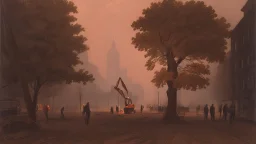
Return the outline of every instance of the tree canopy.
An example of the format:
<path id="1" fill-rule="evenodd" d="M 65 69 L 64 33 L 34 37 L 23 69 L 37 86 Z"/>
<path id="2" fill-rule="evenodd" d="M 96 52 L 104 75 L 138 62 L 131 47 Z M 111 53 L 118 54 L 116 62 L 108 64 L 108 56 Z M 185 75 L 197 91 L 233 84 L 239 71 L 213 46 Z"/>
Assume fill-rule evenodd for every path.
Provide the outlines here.
<path id="1" fill-rule="evenodd" d="M 175 61 L 174 65 L 178 67 L 178 75 L 174 80 L 174 86 L 178 89 L 182 88 L 190 90 L 194 90 L 204 88 L 209 85 L 209 80 L 206 76 L 210 74 L 209 66 L 208 63 L 224 61 L 225 56 L 225 52 L 227 48 L 226 43 L 227 45 L 226 39 L 229 38 L 230 31 L 229 30 L 230 24 L 222 17 L 218 17 L 214 9 L 210 6 L 206 6 L 204 2 L 200 1 L 190 1 L 184 2 L 173 0 L 164 0 L 161 2 L 155 2 L 151 3 L 151 6 L 143 10 L 142 16 L 132 23 L 132 28 L 138 33 L 132 38 L 132 42 L 137 50 L 146 52 L 145 57 L 148 59 L 145 65 L 149 71 L 153 70 L 157 64 L 162 66 L 161 70 L 155 72 L 155 75 L 152 81 L 157 87 L 161 87 L 165 85 L 165 81 L 169 79 L 170 75 L 167 71 L 167 64 L 166 53 L 170 52 Z"/>
<path id="2" fill-rule="evenodd" d="M 73 82 L 81 82 L 85 84 L 94 80 L 93 76 L 83 69 L 78 69 L 77 66 L 82 64 L 79 58 L 79 54 L 89 50 L 86 44 L 87 38 L 81 33 L 85 31 L 81 25 L 77 23 L 77 18 L 73 15 L 78 12 L 74 3 L 68 0 L 28 0 L 24 1 L 14 0 L 12 1 L 6 1 L 6 5 L 5 16 L 8 28 L 12 41 L 10 46 L 5 49 L 5 53 L 9 62 L 5 67 L 5 73 L 4 71 L 5 78 L 12 83 L 14 80 L 22 83 L 23 90 L 26 104 L 27 103 L 33 103 L 33 107 L 29 104 L 27 105 L 28 109 L 34 108 L 36 103 L 39 90 L 45 83 L 54 83 L 65 82 L 69 84 Z M 27 86 L 30 86 L 34 92 L 31 97 L 27 90 Z"/>
<path id="3" fill-rule="evenodd" d="M 14 51 L 16 55 L 12 53 L 12 55 L 15 55 L 15 59 L 9 61 L 12 63 L 10 64 L 13 76 L 20 76 L 21 74 L 29 81 L 34 81 L 39 77 L 42 82 L 66 81 L 67 83 L 76 82 L 85 82 L 94 80 L 92 76 L 82 69 L 76 70 L 76 66 L 82 63 L 79 58 L 79 54 L 89 49 L 85 44 L 86 38 L 80 33 L 84 31 L 84 29 L 80 24 L 76 23 L 77 19 L 73 14 L 77 13 L 77 8 L 74 3 L 67 0 L 26 0 L 26 4 L 19 3 L 16 7 L 12 13 L 10 12 L 7 13 L 10 18 L 8 20 L 13 33 L 14 39 L 17 46 Z M 18 59 L 20 67 L 13 67 L 12 62 L 16 64 Z"/>

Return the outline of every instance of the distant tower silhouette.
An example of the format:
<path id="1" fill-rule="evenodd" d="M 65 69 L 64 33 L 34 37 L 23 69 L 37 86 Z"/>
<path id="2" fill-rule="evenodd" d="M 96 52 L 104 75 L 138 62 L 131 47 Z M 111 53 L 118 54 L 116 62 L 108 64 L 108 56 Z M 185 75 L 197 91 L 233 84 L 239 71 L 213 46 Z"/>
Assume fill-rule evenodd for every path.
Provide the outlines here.
<path id="1" fill-rule="evenodd" d="M 107 80 L 110 86 L 111 85 L 115 85 L 116 82 L 120 74 L 120 55 L 116 48 L 116 45 L 114 40 L 112 43 L 111 49 L 108 51 L 107 56 Z"/>

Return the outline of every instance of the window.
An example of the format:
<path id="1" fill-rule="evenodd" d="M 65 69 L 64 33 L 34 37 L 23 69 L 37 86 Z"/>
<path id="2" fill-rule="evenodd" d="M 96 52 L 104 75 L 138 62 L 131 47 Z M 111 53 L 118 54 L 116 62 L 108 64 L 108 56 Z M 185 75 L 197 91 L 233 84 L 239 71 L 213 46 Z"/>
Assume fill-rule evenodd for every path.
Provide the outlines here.
<path id="1" fill-rule="evenodd" d="M 242 80 L 242 88 L 244 91 L 245 87 L 245 82 L 246 81 Z"/>
<path id="2" fill-rule="evenodd" d="M 255 78 L 254 73 L 251 77 L 252 89 L 256 88 L 255 87 Z"/>
<path id="3" fill-rule="evenodd" d="M 248 56 L 247 59 L 247 65 L 250 65 L 250 56 Z"/>
<path id="4" fill-rule="evenodd" d="M 255 75 L 253 75 L 252 81 L 253 79 L 253 84 L 254 88 L 256 88 L 256 84 Z"/>
<path id="5" fill-rule="evenodd" d="M 237 49 L 237 45 L 235 41 L 234 42 L 234 50 L 236 53 Z"/>
<path id="6" fill-rule="evenodd" d="M 247 88 L 250 88 L 250 78 L 248 76 L 247 80 L 247 84 L 246 82 Z"/>
<path id="7" fill-rule="evenodd" d="M 250 26 L 248 29 L 248 40 L 250 40 Z"/>

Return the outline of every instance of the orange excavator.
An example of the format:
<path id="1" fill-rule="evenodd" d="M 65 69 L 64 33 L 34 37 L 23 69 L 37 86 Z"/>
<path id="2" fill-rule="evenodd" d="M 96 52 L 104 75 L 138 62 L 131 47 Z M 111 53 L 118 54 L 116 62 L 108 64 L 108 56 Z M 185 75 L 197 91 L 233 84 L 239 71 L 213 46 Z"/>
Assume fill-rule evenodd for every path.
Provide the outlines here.
<path id="1" fill-rule="evenodd" d="M 125 102 L 124 113 L 127 114 L 135 113 L 135 106 L 132 102 L 131 98 L 128 97 L 128 90 L 122 79 L 121 80 L 120 76 L 117 82 L 115 87 L 113 88 L 124 98 Z M 125 93 L 119 88 L 119 84 L 121 81 L 122 86 L 126 92 L 127 96 L 125 96 Z"/>

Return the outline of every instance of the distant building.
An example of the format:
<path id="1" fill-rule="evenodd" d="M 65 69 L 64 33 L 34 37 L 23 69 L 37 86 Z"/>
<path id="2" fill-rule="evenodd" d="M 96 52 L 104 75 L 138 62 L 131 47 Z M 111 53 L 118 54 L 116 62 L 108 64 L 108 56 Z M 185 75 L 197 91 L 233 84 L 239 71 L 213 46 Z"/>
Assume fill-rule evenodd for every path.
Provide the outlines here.
<path id="1" fill-rule="evenodd" d="M 108 51 L 107 56 L 107 80 L 108 82 L 110 87 L 115 85 L 117 80 L 120 75 L 120 55 L 116 48 L 116 44 L 114 40 L 112 43 L 111 49 Z"/>
<path id="2" fill-rule="evenodd" d="M 2 72 L 3 66 L 7 64 L 6 58 L 3 52 L 4 50 L 10 46 L 10 36 L 8 30 L 8 26 L 7 24 L 5 14 L 6 16 L 6 6 L 4 2 L 4 0 L 0 0 L 0 18 L 1 22 L 0 31 L 0 64 L 0 98 L 7 98 L 8 96 L 8 94 L 9 86 L 6 86 L 7 84 L 4 79 L 3 77 L 3 73 Z"/>
<path id="3" fill-rule="evenodd" d="M 1 85 L 0 90 L 0 99 L 2 98 L 3 94 L 3 87 L 2 89 L 3 83 L 3 79 L 1 71 L 2 67 L 2 56 L 3 40 L 4 36 L 3 29 L 4 25 L 3 24 L 3 9 L 2 0 L 0 0 L 0 22 L 1 20 L 0 27 L 0 87 Z"/>
<path id="4" fill-rule="evenodd" d="M 238 111 L 241 117 L 243 117 L 247 119 L 256 121 L 255 109 L 256 87 L 255 78 L 256 80 L 256 70 L 255 66 L 256 62 L 255 63 L 256 50 L 255 52 L 256 47 L 255 34 L 256 34 L 255 19 L 256 14 L 255 7 L 255 0 L 248 0 L 242 9 L 244 16 L 233 30 L 231 37 L 231 56 L 232 78 L 232 93 L 237 100 L 238 104 L 237 105 Z"/>
<path id="5" fill-rule="evenodd" d="M 121 77 L 126 85 L 134 103 L 137 104 L 137 103 L 140 104 L 144 101 L 144 90 L 142 86 L 133 82 L 131 78 L 128 77 L 126 68 L 121 68 L 120 63 L 120 55 L 116 47 L 116 45 L 114 40 L 110 49 L 107 54 L 107 79 L 110 90 L 111 88 L 111 87 L 115 85 L 119 77 Z"/>
<path id="6" fill-rule="evenodd" d="M 232 94 L 232 88 L 231 71 L 231 66 L 230 62 L 231 56 L 229 51 L 226 55 L 226 58 L 223 63 L 219 64 L 217 68 L 217 72 L 216 77 L 214 83 L 215 90 L 214 91 L 214 99 L 220 103 L 228 101 L 231 101 L 235 99 Z"/>

